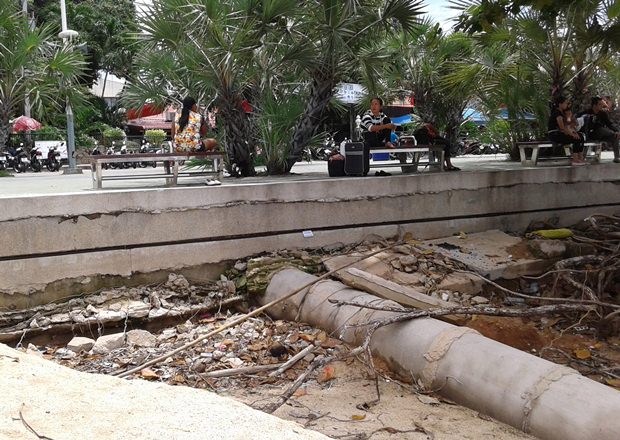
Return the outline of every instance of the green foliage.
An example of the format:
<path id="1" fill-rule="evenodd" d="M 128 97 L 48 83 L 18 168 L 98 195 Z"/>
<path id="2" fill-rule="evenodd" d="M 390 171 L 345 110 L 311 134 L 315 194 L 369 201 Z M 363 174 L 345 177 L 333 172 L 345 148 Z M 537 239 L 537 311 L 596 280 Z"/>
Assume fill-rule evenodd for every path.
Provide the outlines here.
<path id="1" fill-rule="evenodd" d="M 164 130 L 146 130 L 145 132 L 145 136 L 144 136 L 148 143 L 149 143 L 154 146 L 159 146 L 166 138 L 166 134 Z"/>
<path id="2" fill-rule="evenodd" d="M 65 140 L 65 136 L 64 132 L 57 128 L 52 126 L 45 126 L 38 130 L 33 132 L 35 136 L 36 140 Z"/>
<path id="3" fill-rule="evenodd" d="M 261 102 L 261 106 L 258 110 L 257 125 L 259 132 L 259 137 L 261 152 L 269 175 L 288 173 L 287 161 L 291 151 L 291 141 L 296 122 L 303 112 L 303 101 L 298 95 L 288 94 L 279 99 L 275 97 L 270 93 L 266 93 Z"/>
<path id="4" fill-rule="evenodd" d="M 482 143 L 498 145 L 501 152 L 506 153 L 510 152 L 512 148 L 512 144 L 511 127 L 508 121 L 501 119 L 494 119 L 489 122 L 484 130 L 480 132 L 479 138 Z"/>
<path id="5" fill-rule="evenodd" d="M 76 137 L 75 144 L 76 148 L 79 149 L 87 150 L 89 151 L 93 149 L 97 142 L 96 139 L 84 133 L 78 133 Z"/>
<path id="6" fill-rule="evenodd" d="M 27 94 L 31 103 L 33 116 L 38 117 L 43 114 L 44 107 L 51 103 L 58 105 L 65 102 L 65 96 L 73 103 L 77 103 L 83 94 L 83 90 L 74 86 L 83 72 L 84 64 L 82 56 L 73 50 L 72 45 L 59 45 L 56 36 L 57 30 L 56 26 L 48 25 L 31 29 L 22 13 L 20 4 L 12 0 L 0 0 L 0 147 L 7 141 L 9 128 L 9 119 L 21 113 Z"/>
<path id="7" fill-rule="evenodd" d="M 6 170 L 0 170 L 0 178 L 5 177 L 13 177 L 13 174 Z"/>
<path id="8" fill-rule="evenodd" d="M 125 134 L 123 130 L 119 128 L 108 128 L 103 133 L 104 145 L 110 146 L 112 142 L 116 142 L 121 141 L 125 139 Z"/>
<path id="9" fill-rule="evenodd" d="M 141 48 L 134 38 L 138 32 L 137 17 L 134 0 L 83 0 L 78 2 L 66 1 L 68 26 L 72 29 L 78 31 L 80 42 L 86 44 L 88 67 L 89 73 L 86 80 L 89 85 L 96 79 L 98 70 L 104 70 L 121 77 L 126 77 L 133 71 L 132 59 Z M 58 0 L 37 0 L 33 6 L 36 20 L 39 25 L 51 24 L 58 25 L 60 21 L 60 9 Z"/>
<path id="10" fill-rule="evenodd" d="M 93 122 L 87 127 L 85 127 L 85 133 L 95 138 L 101 138 L 104 136 L 104 132 L 112 128 L 111 126 L 103 122 Z"/>

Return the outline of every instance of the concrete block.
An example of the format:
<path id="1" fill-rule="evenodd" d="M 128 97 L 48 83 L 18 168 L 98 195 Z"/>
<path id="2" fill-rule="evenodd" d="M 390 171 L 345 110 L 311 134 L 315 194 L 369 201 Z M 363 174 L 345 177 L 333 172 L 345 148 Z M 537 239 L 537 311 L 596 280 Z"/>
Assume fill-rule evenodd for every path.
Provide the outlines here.
<path id="1" fill-rule="evenodd" d="M 95 354 L 106 354 L 115 349 L 123 347 L 125 340 L 125 333 L 117 333 L 113 334 L 101 336 L 97 339 L 92 349 Z"/>
<path id="2" fill-rule="evenodd" d="M 156 336 L 145 330 L 138 329 L 136 330 L 132 330 L 127 333 L 127 344 L 131 345 L 143 347 L 155 347 L 157 340 Z"/>
<path id="3" fill-rule="evenodd" d="M 95 344 L 95 340 L 90 338 L 82 337 L 74 337 L 67 345 L 67 349 L 72 351 L 76 353 L 83 351 L 88 351 L 92 349 Z"/>

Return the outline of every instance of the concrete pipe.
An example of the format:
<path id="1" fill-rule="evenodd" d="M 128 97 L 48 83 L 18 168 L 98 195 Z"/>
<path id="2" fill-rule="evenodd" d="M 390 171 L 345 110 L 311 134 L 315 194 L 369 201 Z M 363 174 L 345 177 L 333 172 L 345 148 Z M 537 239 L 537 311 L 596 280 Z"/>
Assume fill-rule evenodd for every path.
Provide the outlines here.
<path id="1" fill-rule="evenodd" d="M 577 371 L 528 354 L 485 337 L 471 329 L 455 326 L 429 317 L 383 327 L 374 334 L 371 347 L 373 354 L 385 360 L 394 371 L 406 377 L 413 376 L 422 380 L 425 386 L 458 403 L 483 413 L 543 439 L 580 440 L 620 440 L 620 392 L 581 376 Z M 361 345 L 366 333 L 363 323 L 391 316 L 390 312 L 377 311 L 350 306 L 339 306 L 329 303 L 328 299 L 357 302 L 367 304 L 397 306 L 394 302 L 380 299 L 335 281 L 322 281 L 291 298 L 270 308 L 269 313 L 276 318 L 292 320 L 299 314 L 300 320 L 328 331 L 352 345 Z M 295 269 L 285 269 L 274 275 L 262 300 L 266 303 L 284 296 L 317 277 Z"/>

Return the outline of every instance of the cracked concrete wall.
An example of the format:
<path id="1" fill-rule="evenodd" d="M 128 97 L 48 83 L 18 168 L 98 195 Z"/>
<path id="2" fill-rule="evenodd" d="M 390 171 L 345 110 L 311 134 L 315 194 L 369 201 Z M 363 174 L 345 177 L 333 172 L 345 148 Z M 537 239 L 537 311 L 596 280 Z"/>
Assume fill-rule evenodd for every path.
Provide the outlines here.
<path id="1" fill-rule="evenodd" d="M 493 228 L 521 231 L 532 221 L 559 215 L 567 225 L 594 212 L 620 213 L 620 191 L 617 166 L 604 164 L 581 169 L 566 167 L 483 172 L 396 176 L 379 179 L 357 178 L 235 185 L 205 188 L 144 189 L 132 191 L 101 191 L 75 194 L 0 199 L 0 292 L 28 295 L 44 291 L 46 285 L 61 280 L 77 279 L 77 286 L 91 284 L 78 282 L 80 278 L 104 275 L 127 277 L 134 274 L 186 268 L 225 261 L 279 248 L 324 246 L 336 242 L 352 243 L 372 233 L 387 236 L 397 234 L 399 226 L 420 238 L 434 238 L 460 231 L 475 232 Z M 302 230 L 314 230 L 313 239 L 303 239 Z"/>

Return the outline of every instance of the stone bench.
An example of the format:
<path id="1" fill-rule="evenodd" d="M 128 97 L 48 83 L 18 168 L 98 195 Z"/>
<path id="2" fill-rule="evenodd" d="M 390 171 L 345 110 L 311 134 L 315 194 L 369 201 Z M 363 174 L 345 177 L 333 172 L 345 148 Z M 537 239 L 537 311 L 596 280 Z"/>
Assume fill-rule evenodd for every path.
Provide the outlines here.
<path id="1" fill-rule="evenodd" d="M 516 142 L 519 149 L 521 164 L 523 166 L 539 166 L 539 150 L 547 148 L 552 148 L 559 145 L 548 141 L 532 141 L 528 142 Z M 591 160 L 594 163 L 600 163 L 602 148 L 602 142 L 586 142 L 584 145 L 584 157 Z M 563 145 L 565 156 L 546 157 L 544 160 L 551 160 L 555 161 L 562 160 L 566 160 L 570 162 L 572 153 L 571 145 Z M 528 159 L 526 150 L 532 150 Z"/>
<path id="2" fill-rule="evenodd" d="M 382 153 L 396 154 L 398 155 L 402 154 L 404 155 L 408 153 L 412 154 L 412 161 L 408 164 L 405 158 L 400 159 L 400 163 L 386 163 L 383 161 L 375 161 L 371 160 L 369 168 L 401 167 L 404 172 L 415 172 L 420 164 L 437 167 L 440 171 L 444 171 L 444 150 L 442 146 L 426 145 L 417 145 L 412 147 L 372 149 L 370 151 L 371 154 Z M 421 161 L 421 156 L 426 153 L 429 157 L 427 161 Z"/>
<path id="3" fill-rule="evenodd" d="M 101 189 L 103 180 L 125 180 L 166 178 L 166 186 L 176 186 L 178 182 L 178 177 L 212 176 L 218 180 L 222 179 L 223 164 L 225 153 L 217 151 L 210 152 L 156 153 L 151 153 L 103 155 L 93 155 L 89 156 L 91 166 L 93 185 L 93 189 Z M 119 174 L 104 176 L 103 173 L 102 164 L 123 163 L 156 162 L 164 162 L 163 173 L 137 174 Z M 212 160 L 210 169 L 190 170 L 179 170 L 180 162 L 186 161 L 191 159 L 208 159 Z"/>

